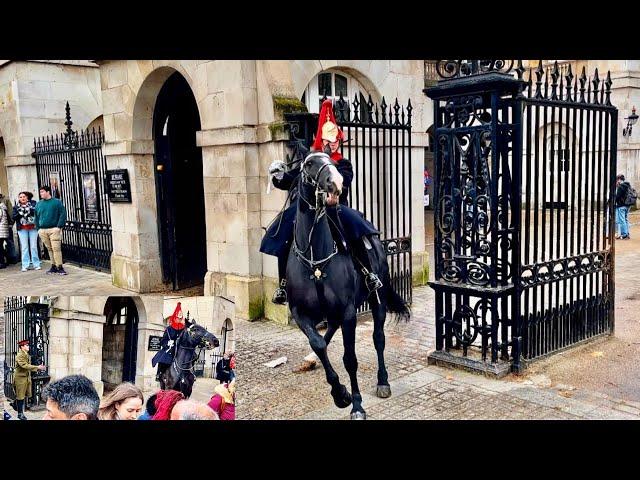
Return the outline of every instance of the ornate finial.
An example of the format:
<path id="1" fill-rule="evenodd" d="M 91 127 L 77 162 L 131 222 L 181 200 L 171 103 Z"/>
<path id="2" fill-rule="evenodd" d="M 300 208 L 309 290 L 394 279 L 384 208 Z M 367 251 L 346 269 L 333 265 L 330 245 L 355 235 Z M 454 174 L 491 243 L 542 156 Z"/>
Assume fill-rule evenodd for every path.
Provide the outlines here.
<path id="1" fill-rule="evenodd" d="M 542 67 L 542 60 L 540 60 L 538 66 L 535 71 L 536 77 L 536 87 L 535 98 L 539 98 L 537 99 L 543 98 L 541 86 L 542 86 L 542 78 L 544 71 Z"/>
<path id="2" fill-rule="evenodd" d="M 608 70 L 606 79 L 604 83 L 605 87 L 605 102 L 604 100 L 605 105 L 610 106 L 612 105 L 611 102 L 610 98 L 612 81 L 611 79 L 610 72 Z"/>
<path id="3" fill-rule="evenodd" d="M 571 65 L 569 63 L 567 72 L 565 76 L 566 82 L 566 100 L 570 102 L 572 99 L 571 93 L 573 76 Z"/>
<path id="4" fill-rule="evenodd" d="M 73 133 L 71 127 L 73 123 L 71 120 L 70 109 L 69 103 L 67 100 L 65 109 L 66 115 L 66 120 L 64 124 L 67 126 L 66 135 L 68 136 L 72 134 Z"/>

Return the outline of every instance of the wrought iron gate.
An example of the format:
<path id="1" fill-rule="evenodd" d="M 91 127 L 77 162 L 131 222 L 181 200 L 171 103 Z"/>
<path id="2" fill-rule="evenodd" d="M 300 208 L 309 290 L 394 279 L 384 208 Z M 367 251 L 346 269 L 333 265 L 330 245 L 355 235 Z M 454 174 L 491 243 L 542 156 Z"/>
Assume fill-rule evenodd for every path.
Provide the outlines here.
<path id="1" fill-rule="evenodd" d="M 370 95 L 367 101 L 361 96 L 356 96 L 352 103 L 340 97 L 335 103 L 334 109 L 337 122 L 346 136 L 340 152 L 353 163 L 354 176 L 349 195 L 349 205 L 360 212 L 379 229 L 389 265 L 392 282 L 395 289 L 409 304 L 412 300 L 412 267 L 411 254 L 412 250 L 411 233 L 412 228 L 411 175 L 411 120 L 413 108 L 409 100 L 406 106 L 401 106 L 396 98 L 393 106 L 387 105 L 383 96 L 380 106 L 373 101 Z M 290 133 L 289 147 L 296 153 L 302 147 L 304 151 L 311 145 L 317 129 L 318 115 L 305 113 L 285 114 Z"/>
<path id="2" fill-rule="evenodd" d="M 106 188 L 106 161 L 102 154 L 103 134 L 100 130 L 84 131 L 78 132 L 71 129 L 70 107 L 67 101 L 66 110 L 66 131 L 62 134 L 42 137 L 34 140 L 34 151 L 32 155 L 35 159 L 38 181 L 39 185 L 51 185 L 52 195 L 62 201 L 67 211 L 67 221 L 62 233 L 62 251 L 64 260 L 82 265 L 91 266 L 104 271 L 110 271 L 110 257 L 113 250 L 110 211 Z"/>
<path id="3" fill-rule="evenodd" d="M 47 367 L 45 370 L 32 373 L 32 395 L 28 400 L 28 407 L 33 408 L 41 407 L 43 403 L 41 396 L 43 387 L 50 379 L 48 372 L 48 344 L 49 340 L 48 331 L 49 309 L 48 304 L 28 303 L 28 297 L 5 297 L 4 302 L 5 339 L 4 394 L 10 400 L 15 400 L 15 391 L 13 385 L 13 376 L 18 348 L 17 344 L 20 340 L 27 339 L 31 342 L 29 354 L 33 365 L 43 364 Z"/>
<path id="4" fill-rule="evenodd" d="M 519 61 L 515 71 L 517 79 L 510 72 L 514 61 L 439 61 L 438 70 L 444 80 L 424 92 L 435 100 L 435 245 L 435 282 L 430 283 L 436 294 L 436 350 L 429 360 L 461 364 L 498 373 L 521 369 L 521 358 L 534 359 L 597 335 L 613 332 L 614 283 L 614 250 L 613 241 L 617 111 L 610 103 L 611 85 L 610 75 L 601 83 L 597 70 L 592 78 L 574 76 L 570 68 L 561 76 L 556 66 L 543 80 L 542 63 L 523 80 L 525 70 Z"/>

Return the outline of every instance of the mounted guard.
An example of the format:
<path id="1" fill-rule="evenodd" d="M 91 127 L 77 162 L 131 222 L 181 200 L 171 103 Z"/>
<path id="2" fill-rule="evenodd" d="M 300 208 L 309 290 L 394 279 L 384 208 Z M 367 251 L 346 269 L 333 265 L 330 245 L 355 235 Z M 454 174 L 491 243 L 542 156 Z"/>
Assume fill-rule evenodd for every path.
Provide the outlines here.
<path id="1" fill-rule="evenodd" d="M 327 154 L 335 166 L 340 176 L 341 193 L 326 193 L 326 212 L 329 219 L 333 238 L 340 250 L 350 252 L 357 269 L 363 276 L 367 289 L 371 293 L 382 287 L 382 282 L 373 268 L 370 256 L 371 244 L 367 237 L 381 233 L 359 212 L 349 207 L 349 191 L 353 178 L 353 164 L 338 151 L 344 139 L 344 134 L 336 123 L 331 100 L 324 100 L 319 116 L 317 133 L 312 148 L 312 152 L 322 152 Z M 294 223 L 299 196 L 297 191 L 298 181 L 301 171 L 301 158 L 290 163 L 299 165 L 287 171 L 287 164 L 281 161 L 275 161 L 270 165 L 269 170 L 273 184 L 276 188 L 289 191 L 290 205 L 280 213 L 269 226 L 262 241 L 260 252 L 278 257 L 279 286 L 275 291 L 272 299 L 273 303 L 285 305 L 288 301 L 286 290 L 286 267 L 293 239 Z"/>
<path id="2" fill-rule="evenodd" d="M 174 359 L 177 341 L 184 328 L 190 326 L 190 322 L 185 322 L 184 316 L 181 307 L 181 302 L 178 302 L 176 307 L 173 313 L 169 319 L 169 324 L 166 328 L 161 341 L 161 348 L 152 359 L 152 366 L 158 366 L 156 381 L 161 381 L 161 376 L 170 366 Z"/>

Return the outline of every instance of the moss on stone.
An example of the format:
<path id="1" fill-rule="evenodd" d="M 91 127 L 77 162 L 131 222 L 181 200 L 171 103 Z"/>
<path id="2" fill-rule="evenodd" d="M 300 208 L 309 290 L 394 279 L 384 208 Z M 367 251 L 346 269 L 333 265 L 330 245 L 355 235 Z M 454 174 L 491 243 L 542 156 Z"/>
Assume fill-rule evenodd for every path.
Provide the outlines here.
<path id="1" fill-rule="evenodd" d="M 260 297 L 259 299 L 253 300 L 249 302 L 249 307 L 248 312 L 249 320 L 254 320 L 259 319 L 264 317 L 264 298 Z"/>
<path id="2" fill-rule="evenodd" d="M 268 127 L 271 135 L 271 140 L 275 139 L 279 136 L 281 136 L 285 134 L 285 128 L 286 122 L 279 122 L 281 121 L 270 123 Z"/>
<path id="3" fill-rule="evenodd" d="M 285 113 L 300 112 L 307 112 L 307 108 L 305 104 L 298 99 L 293 97 L 277 96 L 273 96 L 273 105 L 276 118 L 284 118 L 281 116 Z"/>
<path id="4" fill-rule="evenodd" d="M 429 277 L 429 264 L 425 263 L 423 267 L 413 272 L 412 279 L 412 286 L 420 286 L 427 285 Z"/>

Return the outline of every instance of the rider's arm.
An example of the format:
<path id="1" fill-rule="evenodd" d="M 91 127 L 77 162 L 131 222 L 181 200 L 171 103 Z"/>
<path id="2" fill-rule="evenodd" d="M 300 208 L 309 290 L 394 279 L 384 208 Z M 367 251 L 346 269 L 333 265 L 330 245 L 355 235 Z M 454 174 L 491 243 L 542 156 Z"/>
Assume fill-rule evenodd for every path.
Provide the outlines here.
<path id="1" fill-rule="evenodd" d="M 348 198 L 350 186 L 352 182 L 353 178 L 353 168 L 351 162 L 348 160 L 343 158 L 337 163 L 336 167 L 338 171 L 343 177 L 343 188 L 342 193 L 340 196 L 340 203 L 346 205 L 348 204 Z"/>
<path id="2" fill-rule="evenodd" d="M 279 176 L 274 176 L 273 181 L 273 185 L 277 188 L 283 190 L 290 190 L 297 180 L 300 172 L 300 168 L 299 167 L 283 173 L 281 177 Z"/>

